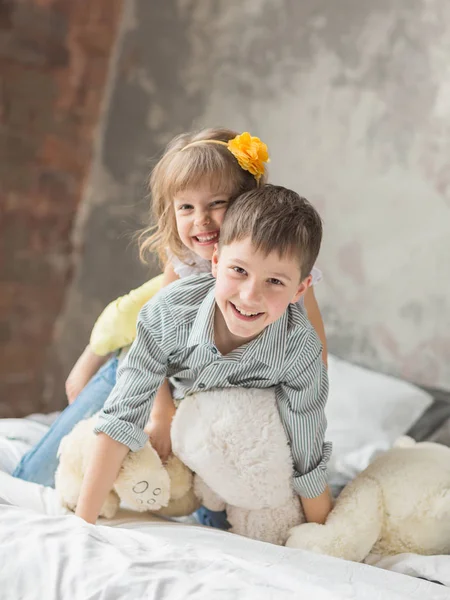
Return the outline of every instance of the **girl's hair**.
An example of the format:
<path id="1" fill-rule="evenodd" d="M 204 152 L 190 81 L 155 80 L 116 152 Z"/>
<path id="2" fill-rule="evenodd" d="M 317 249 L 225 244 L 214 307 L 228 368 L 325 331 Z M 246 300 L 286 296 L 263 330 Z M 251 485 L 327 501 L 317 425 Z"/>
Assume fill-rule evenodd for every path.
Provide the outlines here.
<path id="1" fill-rule="evenodd" d="M 258 183 L 253 175 L 240 167 L 236 159 L 226 146 L 212 143 L 196 144 L 183 150 L 189 144 L 203 140 L 216 140 L 227 142 L 236 137 L 237 133 L 226 128 L 208 128 L 200 131 L 182 134 L 175 137 L 167 146 L 162 157 L 153 169 L 149 181 L 149 188 L 152 202 L 150 213 L 154 224 L 143 230 L 139 236 L 139 253 L 142 261 L 147 262 L 148 253 L 156 251 L 163 265 L 167 260 L 167 249 L 181 260 L 185 260 L 185 248 L 178 234 L 173 203 L 174 197 L 182 191 L 209 184 L 213 192 L 227 193 L 230 197 L 230 203 L 238 196 L 257 187 Z M 260 186 L 266 181 L 263 175 L 259 181 Z"/>

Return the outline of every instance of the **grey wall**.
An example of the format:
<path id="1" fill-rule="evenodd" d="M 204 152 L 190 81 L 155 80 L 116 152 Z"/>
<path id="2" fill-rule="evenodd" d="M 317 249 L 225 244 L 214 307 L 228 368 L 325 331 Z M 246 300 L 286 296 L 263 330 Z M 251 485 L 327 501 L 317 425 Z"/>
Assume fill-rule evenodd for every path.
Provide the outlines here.
<path id="1" fill-rule="evenodd" d="M 325 276 L 317 291 L 332 351 L 351 360 L 425 384 L 450 388 L 450 165 L 450 35 L 450 3 L 446 0 L 396 0 L 326 2 L 317 0 L 218 0 L 209 2 L 128 0 L 111 70 L 109 89 L 92 174 L 75 234 L 80 249 L 78 268 L 59 326 L 54 350 L 63 376 L 87 340 L 91 326 L 106 302 L 158 271 L 156 264 L 148 271 L 139 265 L 129 234 L 137 228 L 147 209 L 145 182 L 153 159 L 173 134 L 194 127 L 220 124 L 257 134 L 268 143 L 271 154 L 270 179 L 294 188 L 315 202 L 325 221 L 325 239 L 319 263 Z"/>

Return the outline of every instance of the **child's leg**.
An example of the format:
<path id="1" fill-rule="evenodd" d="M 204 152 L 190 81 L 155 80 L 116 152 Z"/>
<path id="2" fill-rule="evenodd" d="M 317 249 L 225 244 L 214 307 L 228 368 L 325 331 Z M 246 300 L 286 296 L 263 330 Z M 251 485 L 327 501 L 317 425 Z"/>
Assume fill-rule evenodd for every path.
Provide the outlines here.
<path id="1" fill-rule="evenodd" d="M 117 358 L 114 357 L 107 362 L 89 382 L 74 402 L 62 412 L 46 434 L 34 448 L 24 455 L 15 470 L 12 476 L 28 481 L 54 487 L 54 476 L 58 464 L 57 453 L 62 438 L 72 431 L 73 427 L 80 421 L 90 417 L 102 408 L 115 384 L 117 368 Z"/>

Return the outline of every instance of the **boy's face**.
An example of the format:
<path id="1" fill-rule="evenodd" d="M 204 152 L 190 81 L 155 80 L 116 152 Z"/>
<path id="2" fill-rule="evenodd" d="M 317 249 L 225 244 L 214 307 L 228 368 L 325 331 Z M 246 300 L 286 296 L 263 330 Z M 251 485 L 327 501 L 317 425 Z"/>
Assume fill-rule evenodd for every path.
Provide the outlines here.
<path id="1" fill-rule="evenodd" d="M 236 342 L 241 345 L 253 339 L 269 325 L 282 316 L 290 303 L 295 303 L 305 292 L 310 283 L 310 276 L 302 282 L 298 261 L 293 257 L 280 257 L 277 252 L 272 252 L 268 255 L 254 249 L 250 238 L 221 247 L 220 253 L 215 249 L 212 261 L 212 272 L 216 278 L 215 299 L 228 331 Z"/>
<path id="2" fill-rule="evenodd" d="M 218 193 L 212 190 L 209 184 L 199 188 L 185 190 L 174 197 L 174 209 L 178 233 L 183 244 L 197 255 L 211 261 L 215 245 L 218 241 L 221 226 L 228 206 L 229 198 L 228 193 Z"/>

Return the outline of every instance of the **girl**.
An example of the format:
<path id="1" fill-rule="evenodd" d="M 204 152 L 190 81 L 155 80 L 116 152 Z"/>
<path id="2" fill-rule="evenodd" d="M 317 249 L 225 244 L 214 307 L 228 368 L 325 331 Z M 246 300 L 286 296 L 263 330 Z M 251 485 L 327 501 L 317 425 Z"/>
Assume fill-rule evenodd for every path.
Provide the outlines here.
<path id="1" fill-rule="evenodd" d="M 256 138 L 226 129 L 217 128 L 179 135 L 171 141 L 150 176 L 153 219 L 157 226 L 146 229 L 140 237 L 140 254 L 144 261 L 148 252 L 157 251 L 164 266 L 163 274 L 110 304 L 102 314 L 94 327 L 89 344 L 76 363 L 66 382 L 66 389 L 69 405 L 61 414 L 41 441 L 24 456 L 13 474 L 22 479 L 53 487 L 59 443 L 80 420 L 87 418 L 101 409 L 115 383 L 118 363 L 135 337 L 137 316 L 141 307 L 162 287 L 181 277 L 210 271 L 212 254 L 219 237 L 220 229 L 227 208 L 239 194 L 252 189 L 265 181 L 264 162 L 268 161 L 267 147 Z M 153 445 L 164 461 L 170 453 L 170 424 L 175 411 L 169 385 L 166 381 L 156 396 L 147 432 Z M 322 342 L 326 361 L 326 342 L 323 324 L 313 289 L 309 287 L 304 300 L 307 313 Z M 317 269 L 313 274 L 313 282 L 319 279 Z"/>

